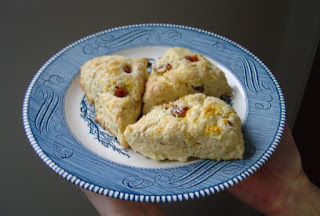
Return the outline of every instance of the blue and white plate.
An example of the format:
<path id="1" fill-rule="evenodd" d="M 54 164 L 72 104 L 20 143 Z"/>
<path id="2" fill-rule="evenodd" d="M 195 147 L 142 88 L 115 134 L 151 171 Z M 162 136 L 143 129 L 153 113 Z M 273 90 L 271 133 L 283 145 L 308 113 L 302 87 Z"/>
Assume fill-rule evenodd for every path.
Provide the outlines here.
<path id="1" fill-rule="evenodd" d="M 141 24 L 120 27 L 100 32 L 81 39 L 63 49 L 46 62 L 33 79 L 26 93 L 23 108 L 23 118 L 25 130 L 28 138 L 35 151 L 46 164 L 57 173 L 74 184 L 92 191 L 112 197 L 127 200 L 149 202 L 166 202 L 190 199 L 207 195 L 227 188 L 243 180 L 262 166 L 271 155 L 279 143 L 285 125 L 285 108 L 283 94 L 275 78 L 268 68 L 255 56 L 247 50 L 229 39 L 210 32 L 195 28 L 185 26 L 166 24 Z M 116 54 L 131 57 L 145 56 L 154 61 L 161 57 L 167 49 L 175 46 L 184 47 L 204 55 L 210 60 L 218 65 L 225 73 L 229 83 L 233 90 L 233 95 L 230 102 L 241 118 L 245 144 L 244 160 L 228 161 L 195 160 L 185 163 L 170 161 L 156 162 L 128 149 L 123 149 L 115 138 L 104 130 L 93 119 L 95 114 L 93 108 L 86 100 L 78 84 L 80 66 L 94 57 L 110 54 Z"/>

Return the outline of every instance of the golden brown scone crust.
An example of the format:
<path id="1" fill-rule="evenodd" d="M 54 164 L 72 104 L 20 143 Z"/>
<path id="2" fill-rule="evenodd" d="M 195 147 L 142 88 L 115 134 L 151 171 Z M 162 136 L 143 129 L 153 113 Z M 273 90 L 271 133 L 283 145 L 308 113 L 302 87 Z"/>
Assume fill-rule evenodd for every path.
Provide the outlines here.
<path id="1" fill-rule="evenodd" d="M 123 147 L 129 147 L 123 136 L 124 131 L 127 125 L 135 123 L 142 109 L 142 97 L 148 75 L 147 70 L 148 58 L 127 58 L 122 56 L 110 55 L 95 58 L 87 62 L 81 67 L 80 86 L 85 93 L 88 101 L 95 104 L 96 117 L 95 120 L 99 122 L 103 127 L 115 136 Z M 128 95 L 124 97 L 119 97 L 115 96 L 115 90 L 116 86 L 121 87 Z"/>
<path id="2" fill-rule="evenodd" d="M 146 156 L 155 160 L 166 160 L 164 159 L 183 161 L 187 161 L 189 157 L 205 158 L 215 160 L 223 160 L 242 159 L 244 151 L 244 143 L 241 128 L 241 121 L 233 108 L 223 101 L 218 98 L 198 93 L 183 97 L 176 101 L 154 107 L 150 112 L 142 117 L 138 122 L 127 127 L 124 134 L 126 140 L 132 149 Z M 178 107 L 186 110 L 180 117 L 172 110 Z"/>
<path id="3" fill-rule="evenodd" d="M 177 100 L 178 98 L 189 94 L 200 93 L 211 96 L 219 97 L 222 95 L 231 95 L 231 89 L 227 82 L 225 75 L 218 67 L 213 64 L 202 55 L 195 53 L 190 50 L 178 47 L 175 47 L 168 50 L 161 59 L 158 60 L 152 67 L 152 72 L 146 84 L 146 89 L 143 98 L 144 105 L 143 112 L 145 114 L 151 110 L 153 106 Z"/>

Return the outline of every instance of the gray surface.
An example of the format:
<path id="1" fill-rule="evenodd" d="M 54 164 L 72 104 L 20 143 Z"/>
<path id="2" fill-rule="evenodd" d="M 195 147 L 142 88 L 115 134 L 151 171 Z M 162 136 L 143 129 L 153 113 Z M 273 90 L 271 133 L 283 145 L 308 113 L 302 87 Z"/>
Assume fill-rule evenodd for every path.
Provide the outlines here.
<path id="1" fill-rule="evenodd" d="M 21 117 L 22 103 L 27 86 L 36 72 L 45 62 L 49 58 L 65 46 L 76 40 L 92 33 L 113 27 L 130 24 L 150 22 L 160 22 L 187 25 L 204 29 L 223 35 L 239 43 L 257 55 L 274 73 L 283 89 L 287 101 L 288 121 L 292 126 L 300 102 L 314 52 L 315 45 L 319 37 L 319 14 L 320 8 L 319 1 L 301 1 L 295 0 L 273 1 L 172 1 L 164 0 L 156 2 L 146 1 L 61 1 L 19 0 L 21 1 L 2 1 L 0 9 L 0 33 L 1 98 L 3 103 L 1 107 L 2 119 L 1 129 L 2 145 L 0 153 L 0 167 L 2 171 L 0 181 L 0 215 L 97 215 L 97 213 L 79 189 L 50 170 L 38 157 L 33 151 L 24 133 Z M 201 199 L 185 202 L 163 204 L 164 209 L 171 215 L 195 215 L 200 208 L 204 215 L 209 215 L 213 211 L 218 215 L 258 215 L 254 210 L 230 196 L 227 191 Z"/>

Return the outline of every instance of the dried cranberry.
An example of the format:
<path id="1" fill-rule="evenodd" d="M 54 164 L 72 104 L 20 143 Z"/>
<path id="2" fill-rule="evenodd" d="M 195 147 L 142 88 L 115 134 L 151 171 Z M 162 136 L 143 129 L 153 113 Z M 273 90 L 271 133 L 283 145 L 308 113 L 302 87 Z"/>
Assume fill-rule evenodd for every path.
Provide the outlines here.
<path id="1" fill-rule="evenodd" d="M 192 84 L 192 88 L 197 91 L 202 92 L 204 91 L 204 85 L 200 86 L 193 86 Z"/>
<path id="2" fill-rule="evenodd" d="M 131 67 L 127 65 L 126 65 L 123 67 L 123 71 L 127 73 L 131 73 Z"/>
<path id="3" fill-rule="evenodd" d="M 184 117 L 186 116 L 186 112 L 187 112 L 189 108 L 187 107 L 181 108 L 177 106 L 173 106 L 171 109 L 171 114 L 176 117 Z"/>
<path id="4" fill-rule="evenodd" d="M 120 98 L 127 96 L 128 95 L 127 91 L 123 88 L 118 86 L 115 86 L 115 90 L 114 95 L 118 97 L 122 97 Z"/>
<path id="5" fill-rule="evenodd" d="M 193 62 L 197 62 L 199 60 L 197 56 L 187 56 L 185 57 L 188 61 Z"/>
<path id="6" fill-rule="evenodd" d="M 156 66 L 153 68 L 155 72 L 159 73 L 163 73 L 171 69 L 172 67 L 172 65 L 168 63 L 167 64 L 163 64 Z"/>
<path id="7" fill-rule="evenodd" d="M 230 121 L 228 121 L 228 124 L 231 126 L 233 126 L 233 123 Z"/>
<path id="8" fill-rule="evenodd" d="M 172 67 L 172 65 L 168 63 L 166 66 L 166 70 L 170 70 Z"/>

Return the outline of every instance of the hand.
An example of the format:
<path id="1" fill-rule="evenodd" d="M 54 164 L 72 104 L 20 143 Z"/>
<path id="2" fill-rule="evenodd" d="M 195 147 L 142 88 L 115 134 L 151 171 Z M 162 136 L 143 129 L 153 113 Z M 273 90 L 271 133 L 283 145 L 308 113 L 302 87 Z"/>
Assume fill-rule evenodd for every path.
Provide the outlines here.
<path id="1" fill-rule="evenodd" d="M 136 216 L 163 216 L 165 215 L 162 211 L 158 204 L 154 203 L 146 203 L 129 201 L 121 200 L 109 197 L 95 193 L 85 189 L 81 188 L 81 189 L 85 194 L 97 210 L 101 216 L 127 216 L 131 215 Z"/>
<path id="2" fill-rule="evenodd" d="M 320 215 L 320 192 L 318 188 L 309 181 L 302 168 L 300 156 L 289 128 L 286 124 L 281 141 L 277 149 L 264 166 L 263 166 L 255 173 L 243 181 L 228 189 L 233 195 L 266 215 Z"/>

